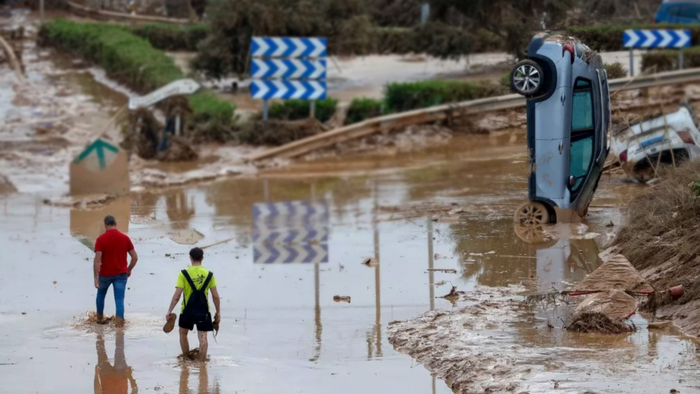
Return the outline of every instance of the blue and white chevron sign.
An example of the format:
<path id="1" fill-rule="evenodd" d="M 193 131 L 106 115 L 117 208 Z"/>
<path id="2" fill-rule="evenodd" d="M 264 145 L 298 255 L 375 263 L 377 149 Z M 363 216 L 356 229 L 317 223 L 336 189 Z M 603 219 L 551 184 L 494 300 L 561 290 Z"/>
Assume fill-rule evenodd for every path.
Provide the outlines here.
<path id="1" fill-rule="evenodd" d="M 327 56 L 327 39 L 323 38 L 293 38 L 287 37 L 283 38 L 269 37 L 253 37 L 251 52 L 253 57 L 301 58 L 321 58 Z"/>
<path id="2" fill-rule="evenodd" d="M 306 201 L 287 201 L 289 202 L 253 204 L 253 235 L 254 263 L 259 264 L 322 263 L 328 263 L 329 219 L 329 211 L 326 203 L 313 203 Z"/>
<path id="3" fill-rule="evenodd" d="M 317 81 L 293 80 L 253 80 L 250 85 L 251 95 L 253 99 L 296 99 L 315 100 L 326 99 L 327 87 L 326 81 L 321 80 Z"/>
<path id="4" fill-rule="evenodd" d="M 276 59 L 253 59 L 252 64 L 251 77 L 262 79 L 296 79 L 309 80 L 326 79 L 327 69 L 327 64 L 325 59 L 318 60 Z"/>
<path id="5" fill-rule="evenodd" d="M 328 245 L 324 244 L 286 245 L 254 244 L 254 262 L 257 264 L 282 264 L 305 263 L 328 263 L 329 259 L 328 252 Z"/>
<path id="6" fill-rule="evenodd" d="M 627 48 L 682 48 L 691 46 L 691 30 L 656 29 L 650 30 L 625 30 L 623 33 L 623 45 Z"/>

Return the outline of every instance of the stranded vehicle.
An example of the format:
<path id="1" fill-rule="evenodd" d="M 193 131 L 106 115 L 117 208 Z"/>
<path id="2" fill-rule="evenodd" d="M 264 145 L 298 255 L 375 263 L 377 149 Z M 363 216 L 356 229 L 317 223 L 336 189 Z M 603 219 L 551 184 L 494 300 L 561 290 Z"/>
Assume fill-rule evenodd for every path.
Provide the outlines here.
<path id="1" fill-rule="evenodd" d="M 676 165 L 684 161 L 700 158 L 700 134 L 692 106 L 684 101 L 677 112 L 666 114 L 657 114 L 621 130 L 613 135 L 612 142 L 612 149 L 629 178 L 633 178 L 642 183 L 646 182 L 654 178 L 656 173 L 655 168 L 659 165 Z"/>
<path id="2" fill-rule="evenodd" d="M 511 74 L 511 89 L 527 98 L 527 142 L 529 153 L 529 202 L 522 205 L 515 213 L 515 221 L 524 224 L 540 224 L 571 220 L 573 213 L 584 216 L 597 188 L 610 147 L 608 132 L 611 121 L 609 89 L 607 75 L 600 56 L 575 38 L 539 33 L 530 42 L 526 59 L 516 64 Z"/>

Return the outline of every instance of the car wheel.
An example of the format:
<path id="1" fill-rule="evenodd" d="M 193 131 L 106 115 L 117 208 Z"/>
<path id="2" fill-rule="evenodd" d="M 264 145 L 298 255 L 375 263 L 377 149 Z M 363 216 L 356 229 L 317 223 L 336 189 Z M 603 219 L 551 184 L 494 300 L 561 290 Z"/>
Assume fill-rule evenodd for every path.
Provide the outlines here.
<path id="1" fill-rule="evenodd" d="M 515 224 L 520 224 L 526 226 L 536 226 L 549 224 L 550 220 L 550 216 L 548 211 L 544 204 L 537 202 L 530 201 L 520 206 L 516 211 L 514 217 Z"/>
<path id="2" fill-rule="evenodd" d="M 516 64 L 511 73 L 511 89 L 515 92 L 524 96 L 529 97 L 538 95 L 542 90 L 544 83 L 544 76 L 542 68 L 539 64 L 531 60 L 524 60 Z"/>

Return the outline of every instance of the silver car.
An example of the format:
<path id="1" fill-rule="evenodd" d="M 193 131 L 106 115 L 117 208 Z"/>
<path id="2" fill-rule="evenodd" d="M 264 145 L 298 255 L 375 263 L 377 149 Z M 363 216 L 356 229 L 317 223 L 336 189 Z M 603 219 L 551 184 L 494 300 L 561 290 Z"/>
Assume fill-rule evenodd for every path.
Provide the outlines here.
<path id="1" fill-rule="evenodd" d="M 529 202 L 522 205 L 515 213 L 515 221 L 524 224 L 540 224 L 571 221 L 575 213 L 580 217 L 585 216 L 599 182 L 610 147 L 608 133 L 611 122 L 609 90 L 606 71 L 599 55 L 575 38 L 540 33 L 529 44 L 527 58 L 516 64 L 511 75 L 511 89 L 527 98 L 527 136 L 529 155 Z"/>

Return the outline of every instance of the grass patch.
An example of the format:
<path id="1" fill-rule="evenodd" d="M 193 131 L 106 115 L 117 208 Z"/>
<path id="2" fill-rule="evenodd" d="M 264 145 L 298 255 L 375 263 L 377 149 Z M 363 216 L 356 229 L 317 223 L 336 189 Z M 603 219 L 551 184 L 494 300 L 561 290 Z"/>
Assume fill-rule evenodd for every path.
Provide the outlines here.
<path id="1" fill-rule="evenodd" d="M 381 116 L 383 114 L 384 102 L 382 101 L 369 98 L 357 98 L 353 99 L 348 109 L 345 121 L 345 125 L 362 122 L 367 119 Z"/>
<path id="2" fill-rule="evenodd" d="M 42 25 L 39 35 L 39 43 L 62 49 L 79 55 L 104 68 L 109 76 L 132 89 L 141 93 L 147 93 L 186 76 L 165 53 L 156 49 L 145 39 L 137 36 L 118 25 L 91 23 L 79 23 L 58 19 Z M 190 124 L 197 129 L 208 127 L 226 128 L 231 126 L 235 107 L 226 102 L 219 100 L 209 91 L 202 91 L 187 97 L 195 117 Z"/>
<path id="3" fill-rule="evenodd" d="M 204 40 L 209 30 L 208 25 L 204 24 L 181 25 L 177 25 L 162 23 L 147 23 L 149 24 L 138 25 L 129 27 L 128 30 L 132 33 L 149 41 L 153 47 L 164 50 L 173 51 L 196 51 L 200 41 Z"/>
<path id="4" fill-rule="evenodd" d="M 657 50 L 648 52 L 642 55 L 642 71 L 655 70 L 658 72 L 678 70 L 679 68 L 679 50 Z M 693 68 L 700 67 L 700 47 L 690 47 L 683 50 L 684 54 L 683 68 Z"/>
<path id="5" fill-rule="evenodd" d="M 284 120 L 291 121 L 307 119 L 310 117 L 310 101 L 306 100 L 284 100 L 286 101 L 272 103 L 269 109 L 269 115 L 270 119 Z M 338 100 L 331 98 L 321 100 L 317 100 L 315 110 L 315 118 L 321 122 L 327 122 L 335 113 Z"/>
<path id="6" fill-rule="evenodd" d="M 505 93 L 501 84 L 485 80 L 474 83 L 468 82 L 435 80 L 405 83 L 390 83 L 385 90 L 385 100 L 388 112 L 402 112 L 444 104 L 497 96 Z"/>

